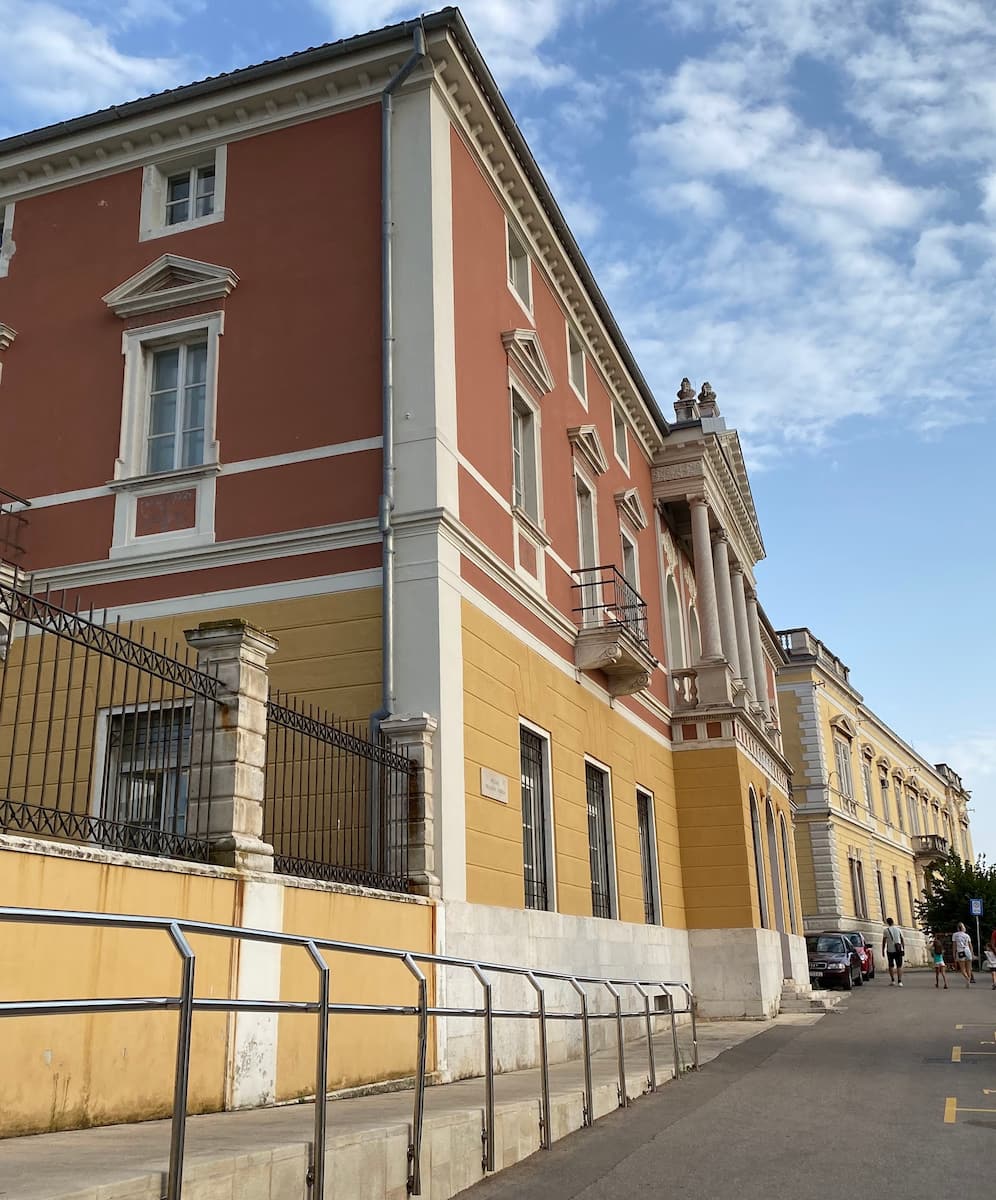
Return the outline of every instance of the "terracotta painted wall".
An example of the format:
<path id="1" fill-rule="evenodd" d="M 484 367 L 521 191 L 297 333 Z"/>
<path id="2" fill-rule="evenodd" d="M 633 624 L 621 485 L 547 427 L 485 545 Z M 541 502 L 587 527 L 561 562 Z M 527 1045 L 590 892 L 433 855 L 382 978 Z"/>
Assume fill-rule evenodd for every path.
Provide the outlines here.
<path id="1" fill-rule="evenodd" d="M 592 913 L 584 759 L 586 753 L 608 765 L 611 772 L 620 918 L 626 921 L 644 922 L 635 792 L 637 784 L 654 794 L 663 924 L 684 928 L 684 909 L 670 750 L 640 730 L 467 601 L 463 604 L 464 690 L 468 880 L 469 901 L 513 907 L 523 907 L 523 862 L 518 720 L 522 716 L 549 732 L 551 741 L 558 911 L 576 916 Z M 509 803 L 505 805 L 481 795 L 481 767 L 490 768 L 510 778 Z"/>
<path id="2" fill-rule="evenodd" d="M 119 444 L 122 391 L 121 322 L 100 297 L 166 252 L 233 268 L 241 279 L 229 298 L 200 305 L 200 311 L 226 310 L 219 360 L 218 436 L 224 463 L 379 435 L 379 107 L 369 107 L 229 143 L 225 220 L 158 239 L 138 241 L 142 169 L 133 169 L 17 202 L 14 235 L 17 249 L 7 277 L 0 280 L 0 319 L 17 330 L 17 339 L 5 356 L 0 398 L 4 413 L 4 436 L 0 449 L 0 483 L 28 497 L 102 485 L 111 478 Z M 323 524 L 377 513 L 379 450 L 345 458 L 219 479 L 217 509 L 219 539 Z M 104 498 L 32 514 L 29 565 L 105 558 L 111 537 L 112 501 Z M 146 326 L 181 314 L 176 308 L 127 322 Z M 295 193 L 292 218 L 287 209 L 289 182 Z"/>
<path id="3" fill-rule="evenodd" d="M 458 133 L 452 132 L 454 275 L 457 349 L 458 441 L 460 452 L 502 497 L 512 501 L 512 470 L 508 359 L 500 338 L 503 330 L 536 328 L 556 386 L 538 401 L 541 412 L 542 493 L 546 530 L 555 552 L 573 568 L 579 558 L 572 448 L 567 437 L 568 428 L 586 423 L 596 425 L 609 462 L 608 472 L 596 478 L 599 557 L 601 562 L 621 565 L 620 520 L 613 495 L 637 485 L 648 517 L 652 515 L 650 467 L 631 432 L 629 436 L 630 471 L 626 472 L 613 453 L 612 407 L 609 393 L 595 364 L 586 356 L 588 404 L 587 411 L 569 383 L 566 315 L 535 261 L 532 265 L 533 317 L 526 313 L 507 283 L 505 216 L 503 207 Z M 461 471 L 461 518 L 499 557 L 512 564 L 512 517 L 467 471 Z M 657 547 L 652 521 L 642 533 L 627 527 L 638 543 L 641 594 L 647 602 L 651 646 L 658 659 L 665 659 Z M 575 603 L 570 577 L 548 556 L 546 581 L 548 598 L 569 618 Z M 656 677 L 653 689 L 664 697 L 663 677 Z"/>

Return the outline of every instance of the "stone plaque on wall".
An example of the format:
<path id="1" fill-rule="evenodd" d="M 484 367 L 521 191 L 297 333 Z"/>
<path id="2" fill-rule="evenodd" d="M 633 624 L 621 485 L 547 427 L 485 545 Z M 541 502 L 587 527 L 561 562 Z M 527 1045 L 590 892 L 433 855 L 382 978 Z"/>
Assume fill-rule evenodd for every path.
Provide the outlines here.
<path id="1" fill-rule="evenodd" d="M 481 767 L 481 794 L 485 797 L 507 804 L 508 800 L 509 781 L 508 777 L 490 769 Z"/>

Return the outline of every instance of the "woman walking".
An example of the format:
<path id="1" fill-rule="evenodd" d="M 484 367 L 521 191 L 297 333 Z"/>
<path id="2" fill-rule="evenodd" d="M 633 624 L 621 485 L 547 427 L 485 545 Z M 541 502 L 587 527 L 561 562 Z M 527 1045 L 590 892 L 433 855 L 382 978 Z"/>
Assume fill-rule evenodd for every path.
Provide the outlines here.
<path id="1" fill-rule="evenodd" d="M 996 991 L 996 929 L 993 929 L 990 939 L 989 945 L 985 948 L 985 967 L 991 972 L 992 980 L 992 988 Z"/>
<path id="2" fill-rule="evenodd" d="M 965 979 L 965 986 L 970 987 L 971 983 L 973 956 L 973 948 L 970 936 L 966 933 L 964 924 L 959 922 L 957 928 L 952 937 L 953 948 L 956 966 Z"/>
<path id="3" fill-rule="evenodd" d="M 948 990 L 948 986 L 946 982 L 944 956 L 944 946 L 943 941 L 938 934 L 933 939 L 932 946 L 933 962 L 935 973 L 935 988 L 938 988 L 942 981 L 944 990 Z"/>

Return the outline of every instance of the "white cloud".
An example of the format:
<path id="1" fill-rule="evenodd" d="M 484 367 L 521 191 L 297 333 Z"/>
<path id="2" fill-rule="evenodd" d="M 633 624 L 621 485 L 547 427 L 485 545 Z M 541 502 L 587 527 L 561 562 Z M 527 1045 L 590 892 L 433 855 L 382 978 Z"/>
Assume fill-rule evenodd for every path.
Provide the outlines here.
<path id="1" fill-rule="evenodd" d="M 98 24 L 55 4 L 0 0 L 0 26 L 2 30 L 3 86 L 14 103 L 41 119 L 76 115 L 175 85 L 189 76 L 190 67 L 179 58 L 131 55 L 117 49 L 108 26 Z"/>

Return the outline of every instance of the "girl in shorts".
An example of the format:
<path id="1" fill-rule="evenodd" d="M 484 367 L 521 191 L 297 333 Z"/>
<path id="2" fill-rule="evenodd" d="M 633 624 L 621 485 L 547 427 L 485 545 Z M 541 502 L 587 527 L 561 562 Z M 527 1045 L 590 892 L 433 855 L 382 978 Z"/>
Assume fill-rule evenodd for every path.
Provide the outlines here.
<path id="1" fill-rule="evenodd" d="M 935 972 L 935 988 L 938 988 L 942 981 L 944 990 L 948 989 L 945 974 L 944 951 L 943 941 L 939 936 L 935 936 L 932 943 L 933 964 Z"/>

